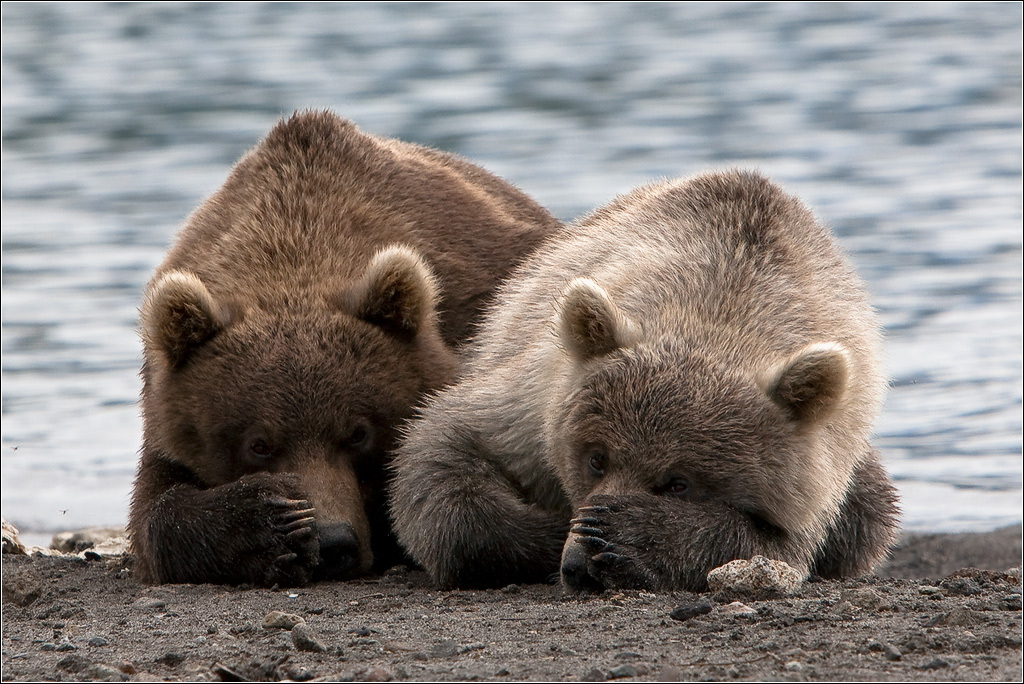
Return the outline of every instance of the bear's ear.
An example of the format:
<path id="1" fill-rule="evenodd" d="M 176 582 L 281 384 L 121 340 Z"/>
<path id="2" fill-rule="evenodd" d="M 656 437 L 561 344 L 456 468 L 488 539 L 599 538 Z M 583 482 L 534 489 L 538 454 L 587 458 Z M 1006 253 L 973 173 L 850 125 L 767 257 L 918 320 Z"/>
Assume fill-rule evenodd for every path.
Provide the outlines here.
<path id="1" fill-rule="evenodd" d="M 402 339 L 411 340 L 422 330 L 436 321 L 436 305 L 438 298 L 439 288 L 432 271 L 416 251 L 406 246 L 392 245 L 377 253 L 353 288 L 343 297 L 343 305 L 349 313 Z"/>
<path id="2" fill-rule="evenodd" d="M 220 311 L 206 287 L 198 277 L 191 273 L 179 271 L 172 271 L 162 276 L 147 292 L 141 311 L 142 331 L 146 347 L 161 350 L 171 368 L 180 368 L 188 359 L 193 352 L 208 341 L 227 325 L 226 316 Z"/>
<path id="3" fill-rule="evenodd" d="M 839 343 L 814 343 L 806 346 L 779 365 L 767 376 L 766 391 L 770 399 L 787 410 L 795 420 L 803 422 L 814 422 L 826 417 L 839 402 L 846 388 L 849 370 L 849 359 L 847 350 Z"/>
<path id="4" fill-rule="evenodd" d="M 557 305 L 556 329 L 563 346 L 578 360 L 583 361 L 632 345 L 639 339 L 639 333 L 633 323 L 623 315 L 604 290 L 592 280 L 585 278 L 577 278 L 570 283 Z"/>

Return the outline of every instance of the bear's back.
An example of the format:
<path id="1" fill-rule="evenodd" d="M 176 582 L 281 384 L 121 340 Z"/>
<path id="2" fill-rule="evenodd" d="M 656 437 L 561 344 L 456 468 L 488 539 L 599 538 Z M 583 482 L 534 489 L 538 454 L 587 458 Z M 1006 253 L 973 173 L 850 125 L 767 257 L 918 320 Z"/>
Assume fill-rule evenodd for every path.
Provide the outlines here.
<path id="1" fill-rule="evenodd" d="M 190 217 L 153 281 L 170 270 L 195 272 L 216 298 L 268 309 L 331 306 L 347 283 L 360 275 L 375 253 L 392 243 L 414 247 L 432 267 L 441 284 L 440 319 L 446 341 L 457 342 L 469 335 L 470 322 L 497 281 L 513 266 L 508 253 L 521 254 L 559 227 L 557 221 L 527 196 L 497 177 L 457 156 L 408 143 L 371 136 L 330 112 L 311 111 L 297 114 L 277 125 L 267 137 L 237 163 L 226 183 Z"/>
<path id="2" fill-rule="evenodd" d="M 494 342 L 509 330 L 536 330 L 532 346 L 536 361 L 551 355 L 551 326 L 536 326 L 536 320 L 551 320 L 554 301 L 574 277 L 589 277 L 605 290 L 622 312 L 639 326 L 645 344 L 667 341 L 690 348 L 729 367 L 757 374 L 810 342 L 838 342 L 850 351 L 857 380 L 850 398 L 868 423 L 877 411 L 884 393 L 879 325 L 864 288 L 833 237 L 801 202 L 755 172 L 730 171 L 647 185 L 621 197 L 572 224 L 523 265 L 500 296 L 516 304 L 496 311 L 483 335 Z M 484 345 L 489 354 L 499 345 Z"/>

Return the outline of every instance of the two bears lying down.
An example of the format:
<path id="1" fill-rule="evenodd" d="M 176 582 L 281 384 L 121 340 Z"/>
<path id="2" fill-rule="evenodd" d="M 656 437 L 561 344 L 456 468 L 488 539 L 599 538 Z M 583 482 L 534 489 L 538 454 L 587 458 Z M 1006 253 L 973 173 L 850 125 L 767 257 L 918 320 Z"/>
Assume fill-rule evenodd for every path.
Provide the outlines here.
<path id="1" fill-rule="evenodd" d="M 894 489 L 868 439 L 887 384 L 880 365 L 880 329 L 862 286 L 829 233 L 802 203 L 755 172 L 713 173 L 643 186 L 565 227 L 519 190 L 458 156 L 367 134 L 329 112 L 305 112 L 282 122 L 236 165 L 225 184 L 192 215 L 147 289 L 142 311 L 144 440 L 129 522 L 137 573 L 143 581 L 299 584 L 318 578 L 343 579 L 393 564 L 409 554 L 443 587 L 483 587 L 560 578 L 570 588 L 704 589 L 709 569 L 759 553 L 825 578 L 864 574 L 885 555 L 895 539 L 898 514 Z"/>

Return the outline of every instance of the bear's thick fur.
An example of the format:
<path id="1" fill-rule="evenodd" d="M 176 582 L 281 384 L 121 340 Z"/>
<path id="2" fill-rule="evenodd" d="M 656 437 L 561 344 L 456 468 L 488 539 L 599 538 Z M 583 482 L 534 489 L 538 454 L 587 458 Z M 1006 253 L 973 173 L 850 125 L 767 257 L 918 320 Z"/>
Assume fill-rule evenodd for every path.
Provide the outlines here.
<path id="1" fill-rule="evenodd" d="M 400 141 L 372 137 L 329 112 L 303 112 L 281 122 L 236 165 L 224 185 L 191 216 L 148 287 L 141 313 L 144 438 L 129 524 L 138 577 L 147 582 L 304 583 L 312 576 L 345 577 L 370 569 L 376 551 L 379 562 L 393 561 L 398 551 L 390 534 L 382 482 L 397 429 L 424 395 L 453 380 L 460 346 L 470 335 L 499 281 L 559 224 L 541 207 L 509 184 L 459 157 Z"/>
<path id="2" fill-rule="evenodd" d="M 887 384 L 880 365 L 881 330 L 861 284 L 830 235 L 801 203 L 756 173 L 728 172 L 654 184 L 621 197 L 567 228 L 522 265 L 500 292 L 458 381 L 428 402 L 397 451 L 391 506 L 399 540 L 443 587 L 497 585 L 543 579 L 560 571 L 565 584 L 582 591 L 609 588 L 704 589 L 707 571 L 734 559 L 761 554 L 786 561 L 802 571 L 830 577 L 865 573 L 888 552 L 897 530 L 896 494 L 868 439 Z"/>

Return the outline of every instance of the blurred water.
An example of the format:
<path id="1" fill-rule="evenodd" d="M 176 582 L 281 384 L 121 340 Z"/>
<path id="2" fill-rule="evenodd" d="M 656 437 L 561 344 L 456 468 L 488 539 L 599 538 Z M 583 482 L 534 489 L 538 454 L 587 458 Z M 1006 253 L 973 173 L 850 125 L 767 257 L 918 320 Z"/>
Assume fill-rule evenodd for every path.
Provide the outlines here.
<path id="1" fill-rule="evenodd" d="M 868 283 L 886 328 L 893 385 L 877 439 L 903 494 L 906 528 L 924 530 L 986 529 L 1021 520 L 1021 242 L 1021 8 L 1019 4 L 258 4 L 2 4 L 2 515 L 34 532 L 124 521 L 141 429 L 136 405 L 140 346 L 134 331 L 141 290 L 186 214 L 223 181 L 232 163 L 282 116 L 298 108 L 329 106 L 369 131 L 459 152 L 508 178 L 567 220 L 644 181 L 725 166 L 756 166 L 807 200 L 836 231 Z"/>

